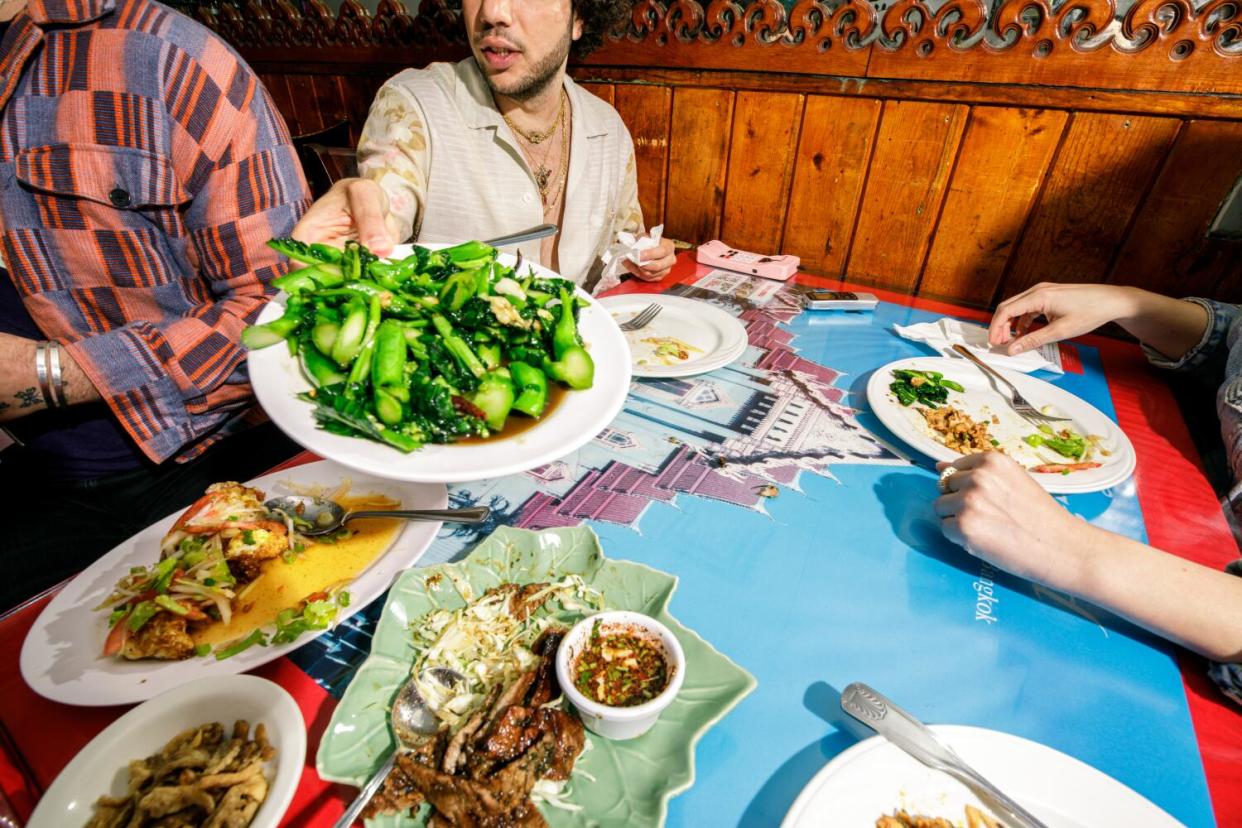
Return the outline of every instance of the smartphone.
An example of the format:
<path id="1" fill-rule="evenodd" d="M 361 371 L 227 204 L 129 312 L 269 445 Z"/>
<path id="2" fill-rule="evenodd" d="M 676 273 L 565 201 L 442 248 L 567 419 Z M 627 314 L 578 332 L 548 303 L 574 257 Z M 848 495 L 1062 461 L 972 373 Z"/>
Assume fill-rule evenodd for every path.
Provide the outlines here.
<path id="1" fill-rule="evenodd" d="M 864 311 L 873 310 L 879 301 L 876 296 L 872 294 L 812 289 L 804 293 L 804 306 L 810 310 L 831 310 Z"/>

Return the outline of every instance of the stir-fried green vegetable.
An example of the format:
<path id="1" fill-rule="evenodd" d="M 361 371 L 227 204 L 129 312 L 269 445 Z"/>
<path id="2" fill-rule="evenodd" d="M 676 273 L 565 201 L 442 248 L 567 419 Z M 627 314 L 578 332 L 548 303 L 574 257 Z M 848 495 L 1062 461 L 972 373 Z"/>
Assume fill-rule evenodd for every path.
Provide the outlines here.
<path id="1" fill-rule="evenodd" d="M 418 247 L 402 261 L 383 261 L 351 241 L 343 249 L 276 238 L 268 245 L 305 266 L 273 282 L 289 295 L 281 318 L 245 329 L 241 343 L 253 350 L 286 341 L 314 389 L 301 397 L 314 404 L 314 416 L 321 428 L 335 433 L 372 439 L 409 453 L 427 443 L 448 443 L 470 437 L 487 437 L 503 430 L 513 412 L 538 419 L 547 411 L 549 380 L 580 390 L 592 387 L 595 367 L 577 328 L 583 301 L 575 296 L 573 283 L 560 278 L 538 278 L 532 270 L 525 277 L 497 261 L 497 249 L 476 241 L 436 251 Z"/>
<path id="2" fill-rule="evenodd" d="M 918 402 L 932 408 L 936 408 L 947 401 L 949 391 L 963 392 L 964 388 L 959 383 L 944 378 L 941 372 L 904 369 L 891 371 L 895 379 L 890 385 L 890 389 L 904 407 Z"/>
<path id="3" fill-rule="evenodd" d="M 1026 443 L 1033 447 L 1044 446 L 1064 457 L 1080 460 L 1085 458 L 1090 448 L 1089 442 L 1086 437 L 1068 429 L 1064 429 L 1057 433 L 1050 426 L 1043 424 L 1038 427 L 1041 433 L 1029 435 L 1023 438 Z"/>

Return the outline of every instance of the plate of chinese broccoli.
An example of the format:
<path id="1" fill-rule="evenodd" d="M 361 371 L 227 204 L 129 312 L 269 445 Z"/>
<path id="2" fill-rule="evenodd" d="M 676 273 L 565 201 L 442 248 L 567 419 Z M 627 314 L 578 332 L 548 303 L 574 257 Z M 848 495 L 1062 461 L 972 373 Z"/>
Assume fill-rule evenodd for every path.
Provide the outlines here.
<path id="1" fill-rule="evenodd" d="M 380 259 L 352 241 L 342 249 L 275 238 L 270 245 L 302 266 L 272 283 L 282 291 L 243 333 L 255 395 L 275 424 L 307 449 L 349 467 L 391 479 L 426 482 L 466 482 L 530 470 L 568 454 L 602 431 L 621 410 L 631 380 L 629 346 L 608 312 L 571 282 L 551 271 L 475 241 L 449 246 L 398 245 L 389 259 Z"/>

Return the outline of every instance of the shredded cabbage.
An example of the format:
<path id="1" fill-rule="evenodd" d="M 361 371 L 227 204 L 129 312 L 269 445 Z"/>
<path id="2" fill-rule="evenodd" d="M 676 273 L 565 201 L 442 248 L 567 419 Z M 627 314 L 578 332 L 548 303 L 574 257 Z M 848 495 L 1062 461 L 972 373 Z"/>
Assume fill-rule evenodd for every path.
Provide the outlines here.
<path id="1" fill-rule="evenodd" d="M 412 631 L 416 655 L 412 673 L 419 691 L 438 718 L 452 728 L 461 723 L 481 705 L 493 687 L 508 684 L 537 663 L 538 657 L 531 649 L 538 638 L 552 624 L 568 625 L 603 608 L 603 596 L 599 591 L 587 585 L 580 576 L 571 574 L 533 594 L 526 603 L 537 608 L 524 618 L 510 613 L 510 592 L 497 592 L 475 600 L 470 585 L 450 572 L 449 577 L 467 604 L 455 610 L 440 609 L 425 615 Z M 465 680 L 449 689 L 433 679 L 424 681 L 425 671 L 437 667 L 448 668 L 464 676 Z"/>

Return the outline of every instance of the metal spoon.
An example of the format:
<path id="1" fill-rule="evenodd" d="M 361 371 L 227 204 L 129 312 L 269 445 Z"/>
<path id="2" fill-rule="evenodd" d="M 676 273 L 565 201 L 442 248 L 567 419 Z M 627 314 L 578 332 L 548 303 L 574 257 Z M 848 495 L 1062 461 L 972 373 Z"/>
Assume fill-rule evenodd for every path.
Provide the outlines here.
<path id="1" fill-rule="evenodd" d="M 335 824 L 333 828 L 349 828 L 385 780 L 394 767 L 397 755 L 401 752 L 413 750 L 420 745 L 424 737 L 435 733 L 439 727 L 439 721 L 417 689 L 418 683 L 412 675 L 401 687 L 393 701 L 390 717 L 391 728 L 397 741 L 396 747 L 385 762 L 374 774 Z M 434 682 L 451 689 L 465 677 L 449 668 L 428 668 L 417 676 L 424 684 Z"/>
<path id="2" fill-rule="evenodd" d="M 884 737 L 917 760 L 930 767 L 944 772 L 958 780 L 984 799 L 1004 824 L 1013 828 L 1048 828 L 1045 824 L 1000 790 L 962 760 L 958 754 L 945 744 L 923 723 L 866 684 L 855 682 L 843 690 L 839 701 L 843 710 Z"/>
<path id="3" fill-rule="evenodd" d="M 298 529 L 299 533 L 308 537 L 314 537 L 335 532 L 347 522 L 359 518 L 397 518 L 419 521 L 439 521 L 472 524 L 482 523 L 489 518 L 491 510 L 487 507 L 473 507 L 457 509 L 435 510 L 365 510 L 347 512 L 340 504 L 325 498 L 305 496 L 288 496 L 268 500 L 263 505 L 271 512 L 283 513 L 308 522 L 311 527 Z"/>
<path id="4" fill-rule="evenodd" d="M 494 247 L 502 247 L 534 240 L 553 235 L 557 232 L 558 228 L 555 224 L 542 224 L 522 231 L 497 237 L 483 241 L 483 243 Z"/>

